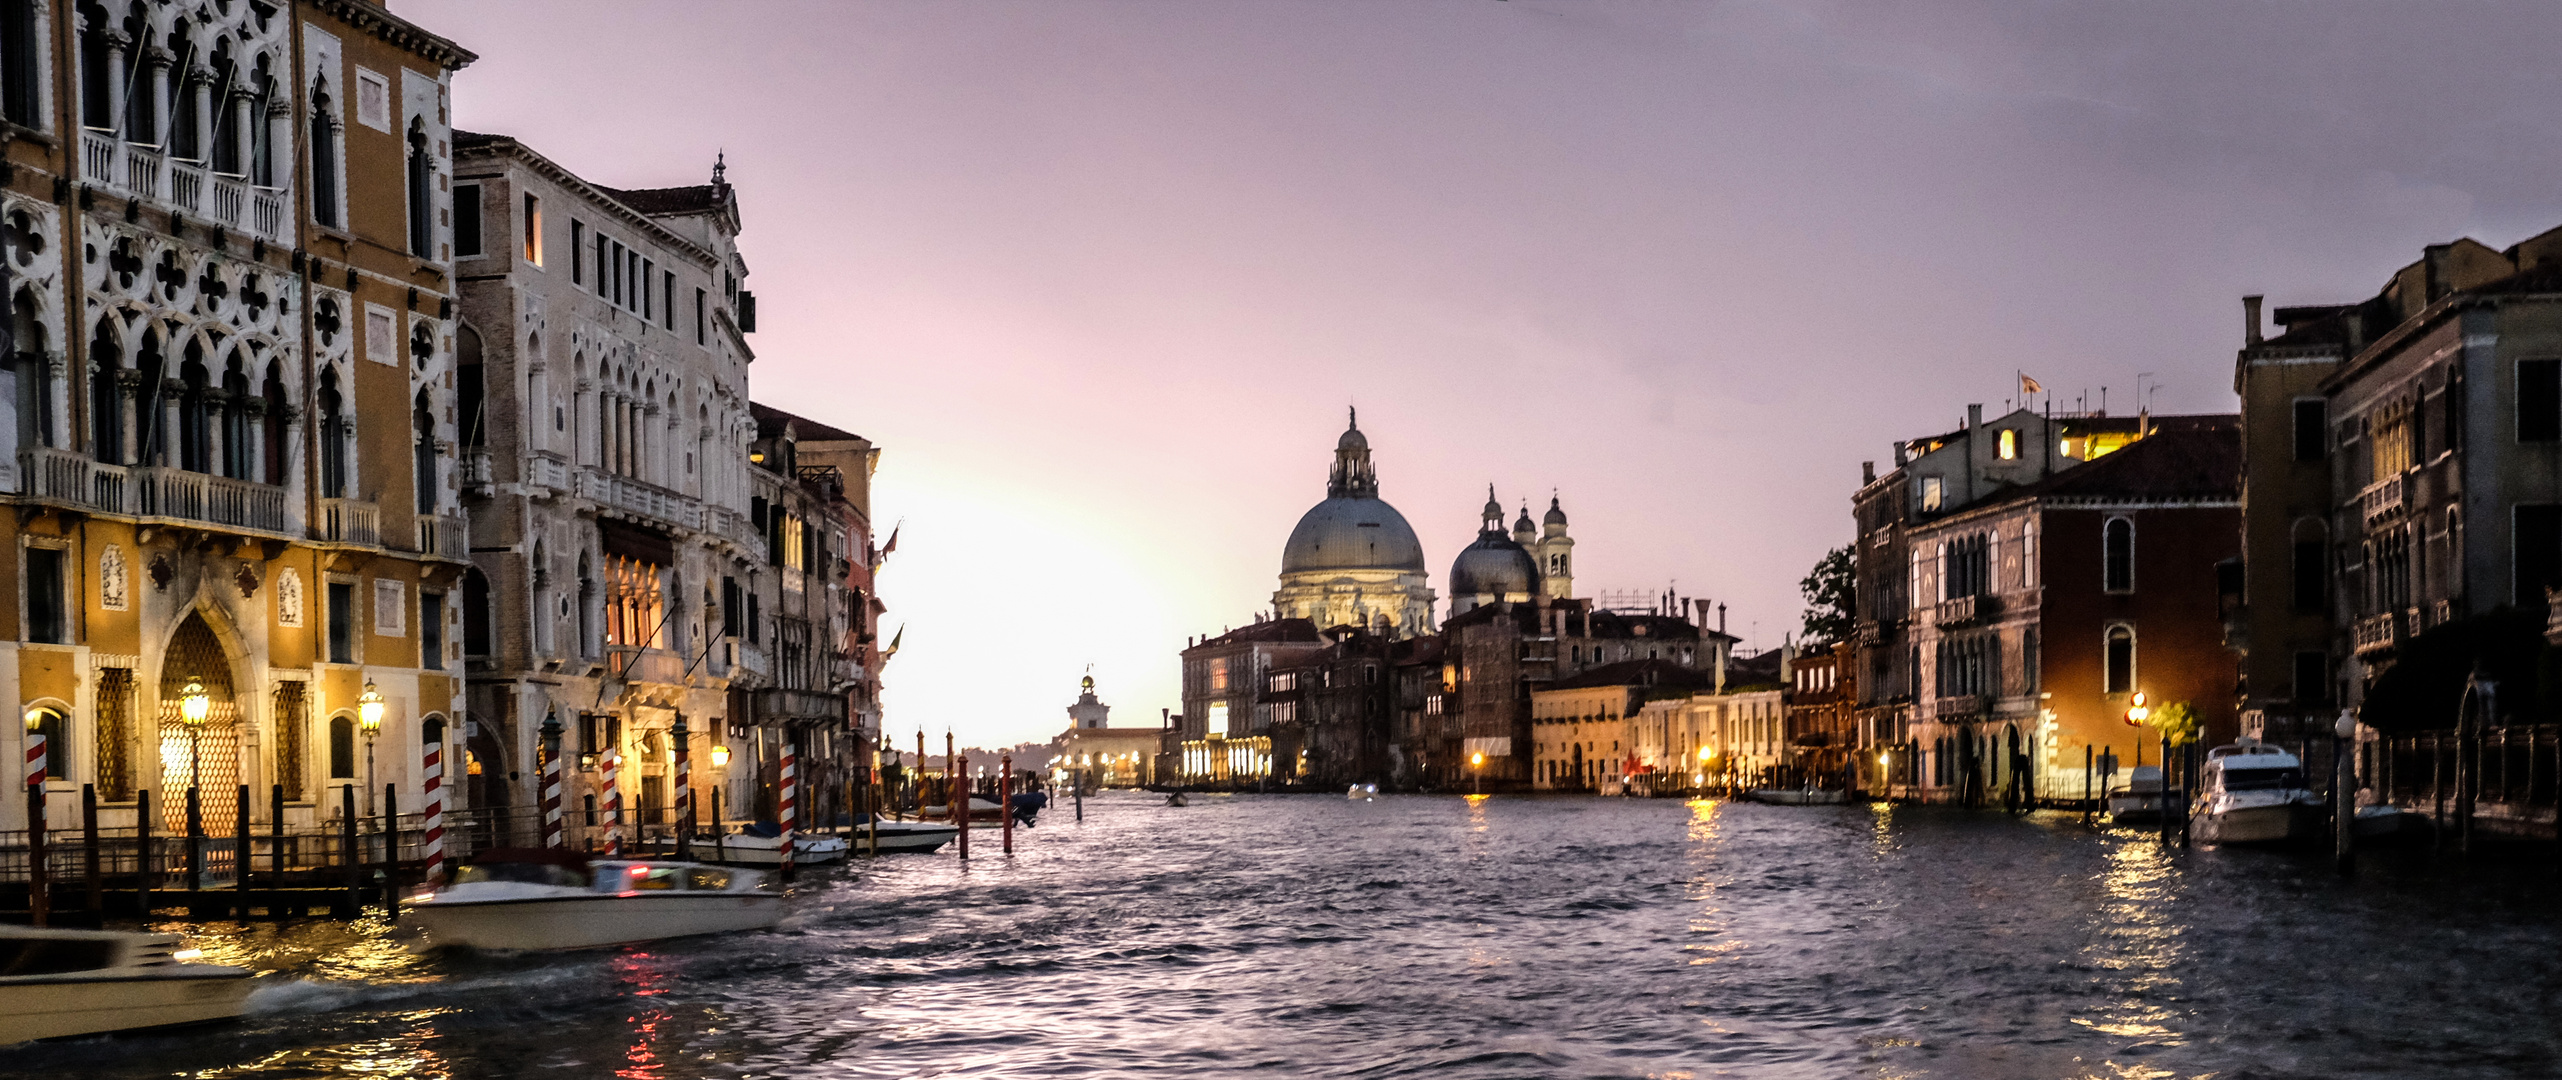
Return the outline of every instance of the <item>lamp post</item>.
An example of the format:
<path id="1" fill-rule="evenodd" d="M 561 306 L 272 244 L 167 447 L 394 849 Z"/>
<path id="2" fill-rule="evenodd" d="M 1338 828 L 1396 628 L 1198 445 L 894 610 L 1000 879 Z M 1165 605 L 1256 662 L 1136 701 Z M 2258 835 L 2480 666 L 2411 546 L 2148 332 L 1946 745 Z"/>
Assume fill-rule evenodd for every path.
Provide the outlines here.
<path id="1" fill-rule="evenodd" d="M 1470 761 L 1472 773 L 1472 795 L 1482 795 L 1482 768 L 1484 761 L 1483 752 L 1471 753 Z"/>
<path id="2" fill-rule="evenodd" d="M 367 771 L 366 814 L 373 814 L 375 777 L 375 744 L 380 731 L 385 708 L 384 701 L 369 678 L 358 700 L 359 727 L 366 744 Z"/>
<path id="3" fill-rule="evenodd" d="M 200 786 L 200 732 L 209 714 L 209 697 L 200 677 L 191 676 L 182 692 L 180 701 L 183 719 L 190 735 L 190 764 L 189 787 L 192 792 Z"/>

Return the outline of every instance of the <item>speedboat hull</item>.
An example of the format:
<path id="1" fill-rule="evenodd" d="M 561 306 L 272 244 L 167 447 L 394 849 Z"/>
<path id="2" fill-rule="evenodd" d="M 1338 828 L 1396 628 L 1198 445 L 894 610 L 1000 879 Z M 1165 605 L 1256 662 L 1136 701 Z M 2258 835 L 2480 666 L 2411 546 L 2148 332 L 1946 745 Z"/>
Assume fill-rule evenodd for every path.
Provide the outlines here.
<path id="1" fill-rule="evenodd" d="M 878 828 L 878 851 L 882 853 L 931 853 L 958 836 L 959 830 L 956 826 L 917 822 L 883 822 Z M 859 828 L 852 835 L 851 842 L 855 850 L 871 851 L 873 829 Z"/>
<path id="2" fill-rule="evenodd" d="M 2113 823 L 2151 823 L 2161 821 L 2164 811 L 2164 797 L 2157 792 L 2131 793 L 2121 792 L 2106 797 L 2106 812 Z"/>
<path id="3" fill-rule="evenodd" d="M 204 1023 L 239 1017 L 254 983 L 246 969 L 190 964 L 162 974 L 98 976 L 80 974 L 0 982 L 0 1044 L 111 1032 Z"/>
<path id="4" fill-rule="evenodd" d="M 1842 805 L 1846 800 L 1846 793 L 1838 790 L 1808 789 L 1760 789 L 1752 792 L 1753 801 L 1774 805 Z"/>
<path id="5" fill-rule="evenodd" d="M 431 900 L 418 904 L 408 913 L 435 945 L 493 951 L 553 951 L 611 947 L 673 938 L 771 928 L 783 917 L 783 896 L 777 892 L 705 892 L 569 895 L 492 900 Z"/>
<path id="6" fill-rule="evenodd" d="M 2294 839 L 2305 834 L 2305 816 L 2293 802 L 2252 806 L 2212 809 L 2193 818 L 2190 824 L 2192 839 L 2202 843 L 2227 844 L 2276 843 Z"/>
<path id="7" fill-rule="evenodd" d="M 782 863 L 779 838 L 760 837 L 749 834 L 731 834 L 719 838 L 717 846 L 710 839 L 696 839 L 693 850 L 697 857 L 727 865 L 775 867 Z M 793 862 L 801 867 L 840 861 L 848 854 L 848 844 L 843 838 L 829 836 L 795 835 L 793 846 Z"/>

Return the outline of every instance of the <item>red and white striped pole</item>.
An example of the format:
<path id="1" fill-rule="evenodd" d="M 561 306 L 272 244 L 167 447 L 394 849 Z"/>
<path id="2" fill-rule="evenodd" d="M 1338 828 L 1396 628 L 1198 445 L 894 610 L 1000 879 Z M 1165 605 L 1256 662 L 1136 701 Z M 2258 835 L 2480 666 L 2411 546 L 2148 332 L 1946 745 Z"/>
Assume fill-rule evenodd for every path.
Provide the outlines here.
<path id="1" fill-rule="evenodd" d="M 557 745 L 547 747 L 540 774 L 540 804 L 542 816 L 542 846 L 547 849 L 561 847 L 563 843 L 562 799 L 563 795 L 563 767 Z"/>
<path id="2" fill-rule="evenodd" d="M 675 823 L 677 831 L 677 858 L 691 857 L 691 840 L 694 827 L 690 773 L 690 733 L 679 714 L 674 730 L 675 752 Z"/>
<path id="3" fill-rule="evenodd" d="M 444 834 L 442 778 L 442 742 L 433 742 L 425 745 L 422 766 L 423 785 L 422 844 L 424 851 L 423 883 L 432 887 L 440 882 L 444 852 Z"/>
<path id="4" fill-rule="evenodd" d="M 781 771 L 779 820 L 780 830 L 779 865 L 781 876 L 788 878 L 793 874 L 793 847 L 796 822 L 797 778 L 796 745 L 786 740 L 781 747 Z"/>
<path id="5" fill-rule="evenodd" d="M 617 858 L 621 856 L 622 834 L 618 777 L 620 760 L 619 747 L 607 752 L 602 773 L 602 799 L 607 818 L 607 828 L 604 857 Z"/>
<path id="6" fill-rule="evenodd" d="M 40 727 L 30 726 L 26 731 L 24 769 L 24 784 L 29 787 L 41 786 L 46 780 L 48 764 L 45 734 Z"/>

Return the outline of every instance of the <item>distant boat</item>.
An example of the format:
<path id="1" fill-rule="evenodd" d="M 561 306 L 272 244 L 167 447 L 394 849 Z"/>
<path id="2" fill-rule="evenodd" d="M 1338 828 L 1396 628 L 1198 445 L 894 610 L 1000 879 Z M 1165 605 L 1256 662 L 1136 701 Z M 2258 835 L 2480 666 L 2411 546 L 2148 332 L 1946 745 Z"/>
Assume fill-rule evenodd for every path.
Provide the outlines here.
<path id="1" fill-rule="evenodd" d="M 547 951 L 604 947 L 707 934 L 771 928 L 783 917 L 783 893 L 772 889 L 764 872 L 669 860 L 614 860 L 589 863 L 581 854 L 558 849 L 497 849 L 483 852 L 457 870 L 454 882 L 414 901 L 410 915 L 426 932 L 426 945 L 510 951 Z"/>
<path id="2" fill-rule="evenodd" d="M 2300 761 L 2292 754 L 2247 737 L 2236 743 L 2212 749 L 2199 774 L 2199 791 L 2189 825 L 2192 840 L 2202 843 L 2265 843 L 2285 841 L 2308 834 L 2324 802 L 2307 787 Z"/>
<path id="3" fill-rule="evenodd" d="M 1751 798 L 1755 801 L 1773 805 L 1843 805 L 1847 799 L 1847 792 L 1835 789 L 1795 788 L 1758 789 L 1751 792 Z"/>
<path id="4" fill-rule="evenodd" d="M 1351 784 L 1347 794 L 1348 799 L 1358 801 L 1367 801 L 1374 800 L 1378 794 L 1378 787 L 1375 783 Z"/>
<path id="5" fill-rule="evenodd" d="M 2128 782 L 2109 789 L 2104 798 L 2105 809 L 2112 823 L 2128 824 L 2159 822 L 2167 809 L 2161 770 L 2157 766 L 2138 766 L 2132 768 L 2128 775 Z"/>
<path id="6" fill-rule="evenodd" d="M 246 968 L 186 962 L 198 953 L 181 947 L 177 935 L 118 931 L 0 927 L 0 1044 L 232 1019 L 242 1014 L 253 980 Z"/>
<path id="7" fill-rule="evenodd" d="M 1170 807 L 1183 807 L 1188 806 L 1188 799 L 1184 793 L 1179 790 L 1170 794 L 1166 801 L 1166 805 Z"/>

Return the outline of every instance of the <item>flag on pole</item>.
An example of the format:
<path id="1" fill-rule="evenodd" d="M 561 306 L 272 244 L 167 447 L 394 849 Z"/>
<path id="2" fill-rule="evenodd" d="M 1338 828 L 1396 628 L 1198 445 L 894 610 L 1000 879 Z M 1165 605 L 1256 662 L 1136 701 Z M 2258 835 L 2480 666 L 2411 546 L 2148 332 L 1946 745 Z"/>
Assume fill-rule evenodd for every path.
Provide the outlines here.
<path id="1" fill-rule="evenodd" d="M 2043 386 L 2032 377 L 2026 376 L 2023 371 L 2019 376 L 2022 396 L 2043 392 Z"/>
<path id="2" fill-rule="evenodd" d="M 893 530 L 887 541 L 874 555 L 871 562 L 871 568 L 875 573 L 885 564 L 888 558 L 895 550 L 898 540 L 900 530 L 904 521 L 894 524 Z"/>
<path id="3" fill-rule="evenodd" d="M 882 659 L 885 661 L 897 653 L 903 640 L 904 627 L 902 623 L 901 628 L 894 633 L 893 640 L 884 652 Z"/>

